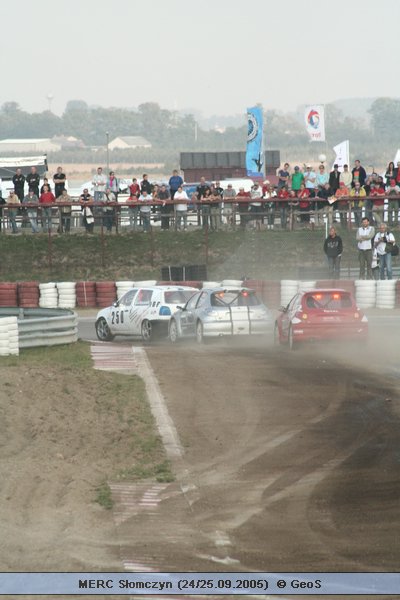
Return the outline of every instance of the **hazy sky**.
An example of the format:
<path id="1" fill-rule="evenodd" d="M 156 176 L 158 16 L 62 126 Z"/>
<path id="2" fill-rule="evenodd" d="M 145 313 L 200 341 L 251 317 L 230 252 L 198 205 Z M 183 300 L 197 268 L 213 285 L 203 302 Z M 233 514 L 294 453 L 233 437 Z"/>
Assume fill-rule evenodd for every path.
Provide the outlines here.
<path id="1" fill-rule="evenodd" d="M 17 101 L 24 110 L 41 112 L 49 107 L 48 94 L 53 94 L 52 110 L 60 115 L 69 99 L 82 99 L 91 105 L 131 107 L 153 100 L 168 109 L 198 108 L 206 115 L 243 113 L 247 107 L 259 102 L 266 108 L 294 109 L 300 104 L 328 102 L 345 97 L 400 96 L 398 65 L 400 53 L 400 0 L 319 0 L 285 0 L 281 2 L 266 0 L 112 0 L 18 0 L 14 2 L 0 2 L 1 29 L 0 46 L 2 81 L 0 88 L 0 105 L 7 101 Z"/>

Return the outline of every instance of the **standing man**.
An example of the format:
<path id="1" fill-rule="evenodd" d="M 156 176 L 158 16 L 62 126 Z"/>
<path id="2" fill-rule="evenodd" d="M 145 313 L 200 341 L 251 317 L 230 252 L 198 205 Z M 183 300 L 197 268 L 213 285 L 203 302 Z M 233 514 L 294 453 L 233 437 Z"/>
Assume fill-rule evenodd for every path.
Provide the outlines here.
<path id="1" fill-rule="evenodd" d="M 316 174 L 312 169 L 311 165 L 307 165 L 304 174 L 304 179 L 305 187 L 309 192 L 310 197 L 315 197 L 315 191 L 317 186 L 316 181 Z"/>
<path id="2" fill-rule="evenodd" d="M 295 166 L 294 168 L 294 172 L 292 175 L 291 188 L 293 191 L 298 192 L 304 180 L 304 175 L 300 170 L 299 166 Z"/>
<path id="3" fill-rule="evenodd" d="M 395 241 L 393 234 L 387 230 L 387 226 L 384 222 L 379 225 L 379 230 L 374 239 L 374 247 L 376 248 L 379 259 L 379 270 L 380 280 L 385 280 L 385 270 L 386 268 L 387 279 L 392 280 L 392 257 L 391 250 Z"/>
<path id="4" fill-rule="evenodd" d="M 53 181 L 55 185 L 55 190 L 54 194 L 56 198 L 59 198 L 63 193 L 66 188 L 65 187 L 66 179 L 66 175 L 64 174 L 61 166 L 59 166 L 56 173 L 55 173 L 53 177 Z"/>
<path id="5" fill-rule="evenodd" d="M 198 202 L 200 202 L 207 192 L 210 192 L 210 188 L 207 184 L 204 177 L 200 177 L 200 184 L 197 186 L 196 191 Z M 199 227 L 201 224 L 201 213 L 200 204 L 198 204 L 197 207 L 197 221 Z"/>
<path id="6" fill-rule="evenodd" d="M 36 167 L 32 166 L 30 170 L 30 173 L 27 175 L 26 180 L 28 184 L 28 189 L 32 189 L 33 190 L 35 195 L 39 198 L 39 191 L 40 177 L 37 171 Z"/>
<path id="7" fill-rule="evenodd" d="M 141 193 L 142 195 L 145 191 L 147 195 L 152 195 L 153 189 L 153 187 L 151 183 L 149 182 L 147 174 L 143 174 L 143 179 L 141 183 Z"/>
<path id="8" fill-rule="evenodd" d="M 356 239 L 358 243 L 359 259 L 360 270 L 359 273 L 359 279 L 365 279 L 365 267 L 367 267 L 367 279 L 371 280 L 373 278 L 371 265 L 372 263 L 372 240 L 375 235 L 374 227 L 371 226 L 368 218 L 364 217 L 362 220 L 361 225 L 357 230 Z"/>
<path id="9" fill-rule="evenodd" d="M 351 184 L 354 188 L 356 183 L 359 183 L 361 187 L 363 187 L 366 181 L 367 177 L 366 171 L 365 171 L 364 167 L 362 167 L 360 162 L 359 160 L 355 160 L 355 165 L 353 169 L 352 170 L 352 182 Z"/>
<path id="10" fill-rule="evenodd" d="M 182 177 L 179 175 L 177 170 L 173 170 L 172 176 L 170 178 L 168 184 L 169 184 L 170 196 L 173 201 L 174 197 L 174 196 L 179 187 L 180 187 L 184 184 Z"/>
<path id="11" fill-rule="evenodd" d="M 290 178 L 290 170 L 289 172 L 290 167 L 289 163 L 286 162 L 283 167 L 283 168 L 278 171 L 278 191 L 288 185 Z"/>
<path id="12" fill-rule="evenodd" d="M 329 177 L 329 185 L 334 195 L 335 195 L 340 186 L 340 174 L 338 166 L 338 164 L 334 164 L 333 171 L 330 172 Z"/>
<path id="13" fill-rule="evenodd" d="M 173 214 L 174 208 L 174 204 L 166 204 L 170 199 L 170 193 L 165 184 L 162 184 L 158 193 L 158 199 L 162 201 L 163 203 L 160 210 L 161 214 L 161 230 L 166 230 L 170 228 L 170 219 Z"/>
<path id="14" fill-rule="evenodd" d="M 13 188 L 9 192 L 9 196 L 7 197 L 6 202 L 8 210 L 8 215 L 12 229 L 12 234 L 17 234 L 18 232 L 16 221 L 17 214 L 18 212 L 18 208 L 21 203 L 18 197 Z"/>
<path id="15" fill-rule="evenodd" d="M 12 179 L 14 187 L 15 192 L 20 200 L 22 202 L 24 198 L 24 187 L 26 178 L 25 177 L 22 173 L 22 169 L 18 168 Z"/>
<path id="16" fill-rule="evenodd" d="M 341 237 L 337 235 L 335 227 L 331 226 L 329 230 L 329 234 L 324 243 L 324 251 L 327 257 L 328 261 L 329 274 L 331 278 L 340 279 L 340 266 L 341 258 L 343 250 L 343 245 Z"/>
<path id="17" fill-rule="evenodd" d="M 98 167 L 97 172 L 93 179 L 92 183 L 94 187 L 94 202 L 100 202 L 103 200 L 103 196 L 106 189 L 107 179 L 103 172 L 102 167 Z"/>

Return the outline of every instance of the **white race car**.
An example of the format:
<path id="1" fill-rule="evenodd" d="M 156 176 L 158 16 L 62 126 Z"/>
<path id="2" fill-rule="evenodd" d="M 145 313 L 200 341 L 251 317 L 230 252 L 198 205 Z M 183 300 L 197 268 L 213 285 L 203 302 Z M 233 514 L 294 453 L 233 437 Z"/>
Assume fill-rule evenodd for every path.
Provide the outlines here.
<path id="1" fill-rule="evenodd" d="M 97 337 L 102 341 L 110 341 L 117 335 L 134 336 L 139 334 L 146 343 L 156 338 L 167 334 L 170 318 L 176 311 L 178 306 L 184 306 L 191 297 L 199 289 L 185 286 L 151 286 L 133 288 L 128 291 L 117 301 L 113 305 L 103 309 L 98 312 L 95 325 Z"/>

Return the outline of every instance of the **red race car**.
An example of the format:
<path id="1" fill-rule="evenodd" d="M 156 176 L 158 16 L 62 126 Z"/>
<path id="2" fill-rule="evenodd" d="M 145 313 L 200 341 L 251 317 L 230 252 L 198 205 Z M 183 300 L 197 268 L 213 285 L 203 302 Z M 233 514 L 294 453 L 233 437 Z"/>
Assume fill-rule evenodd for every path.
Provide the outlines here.
<path id="1" fill-rule="evenodd" d="M 368 319 L 358 308 L 351 293 L 342 289 L 312 289 L 314 290 L 299 292 L 293 297 L 287 307 L 281 309 L 281 313 L 275 323 L 274 337 L 277 344 L 287 344 L 291 350 L 300 343 L 308 341 L 345 340 L 366 341 L 368 334 Z"/>

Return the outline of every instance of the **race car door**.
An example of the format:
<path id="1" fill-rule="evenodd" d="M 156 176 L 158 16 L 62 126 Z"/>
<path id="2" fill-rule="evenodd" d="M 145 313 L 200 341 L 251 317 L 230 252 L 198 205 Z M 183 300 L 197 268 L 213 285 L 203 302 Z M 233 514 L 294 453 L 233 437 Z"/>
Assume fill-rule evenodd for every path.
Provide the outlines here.
<path id="1" fill-rule="evenodd" d="M 132 289 L 122 296 L 118 303 L 117 307 L 113 308 L 114 316 L 115 329 L 119 333 L 123 335 L 127 335 L 132 334 L 130 321 L 129 316 L 129 312 L 132 305 L 139 289 Z"/>

